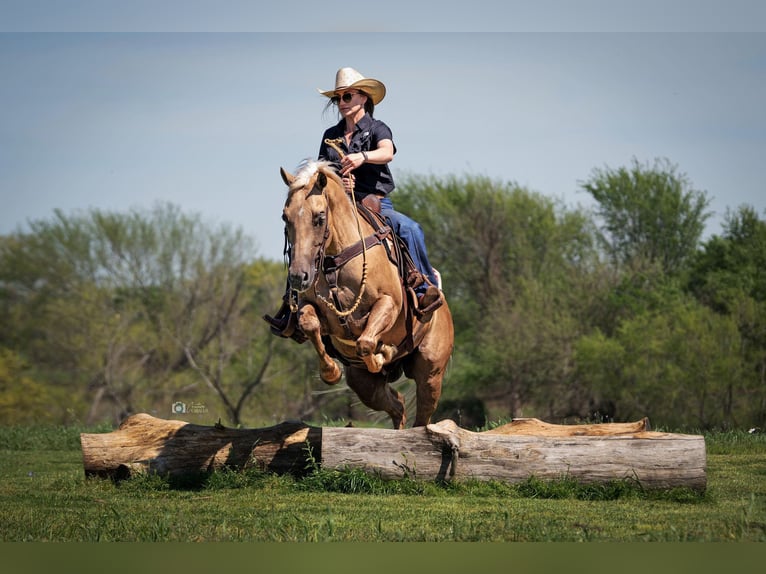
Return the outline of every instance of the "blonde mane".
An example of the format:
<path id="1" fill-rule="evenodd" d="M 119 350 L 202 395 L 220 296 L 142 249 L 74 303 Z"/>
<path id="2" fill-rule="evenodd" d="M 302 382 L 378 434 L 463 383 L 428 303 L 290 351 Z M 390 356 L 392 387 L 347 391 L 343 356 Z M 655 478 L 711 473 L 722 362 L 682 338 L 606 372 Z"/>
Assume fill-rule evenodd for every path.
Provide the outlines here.
<path id="1" fill-rule="evenodd" d="M 290 185 L 289 194 L 296 190 L 305 188 L 316 174 L 320 172 L 336 180 L 338 184 L 342 186 L 342 181 L 337 173 L 333 163 L 325 160 L 315 160 L 307 158 L 300 163 L 296 169 L 294 182 Z"/>

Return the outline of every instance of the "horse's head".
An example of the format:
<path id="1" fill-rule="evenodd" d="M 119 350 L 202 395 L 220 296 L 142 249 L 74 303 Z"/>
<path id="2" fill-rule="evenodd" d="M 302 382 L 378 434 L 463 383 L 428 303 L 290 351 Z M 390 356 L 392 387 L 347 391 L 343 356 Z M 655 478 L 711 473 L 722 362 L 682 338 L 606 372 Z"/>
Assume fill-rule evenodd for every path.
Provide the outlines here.
<path id="1" fill-rule="evenodd" d="M 306 161 L 301 165 L 294 176 L 281 168 L 282 179 L 288 186 L 288 196 L 284 206 L 282 218 L 285 223 L 288 243 L 290 251 L 290 263 L 288 273 L 288 279 L 291 289 L 303 293 L 313 285 L 324 252 L 324 248 L 330 233 L 330 213 L 326 188 L 330 185 L 340 186 L 340 180 L 327 162 Z"/>

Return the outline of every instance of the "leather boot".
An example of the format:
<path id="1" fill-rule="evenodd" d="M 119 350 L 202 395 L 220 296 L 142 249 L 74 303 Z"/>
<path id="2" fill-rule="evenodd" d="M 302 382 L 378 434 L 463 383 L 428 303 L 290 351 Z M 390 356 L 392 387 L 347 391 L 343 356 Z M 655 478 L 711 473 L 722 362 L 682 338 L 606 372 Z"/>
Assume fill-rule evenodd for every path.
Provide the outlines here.
<path id="1" fill-rule="evenodd" d="M 267 314 L 262 318 L 269 323 L 272 334 L 286 338 L 291 338 L 300 343 L 305 342 L 306 337 L 302 331 L 297 328 L 297 316 L 291 312 L 289 303 L 284 299 L 282 305 L 274 317 Z"/>
<path id="2" fill-rule="evenodd" d="M 418 296 L 418 302 L 417 317 L 420 322 L 425 323 L 431 320 L 434 311 L 440 307 L 441 307 L 444 301 L 441 291 L 434 285 L 429 285 L 425 292 Z"/>

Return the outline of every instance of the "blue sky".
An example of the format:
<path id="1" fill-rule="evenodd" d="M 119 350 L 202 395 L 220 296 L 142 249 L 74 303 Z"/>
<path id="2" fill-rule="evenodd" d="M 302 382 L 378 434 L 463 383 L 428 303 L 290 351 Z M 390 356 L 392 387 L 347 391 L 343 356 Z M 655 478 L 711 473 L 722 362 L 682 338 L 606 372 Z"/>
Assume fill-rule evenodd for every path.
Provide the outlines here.
<path id="1" fill-rule="evenodd" d="M 218 19 L 196 21 L 187 13 L 179 19 L 178 3 L 132 3 L 84 2 L 0 1 L 0 200 L 0 235 L 24 227 L 26 221 L 49 217 L 56 207 L 68 212 L 93 208 L 120 211 L 168 200 L 211 221 L 239 226 L 257 239 L 261 255 L 281 260 L 282 236 L 280 215 L 284 194 L 278 168 L 294 168 L 303 158 L 316 156 L 322 131 L 335 120 L 316 88 L 331 89 L 337 67 L 351 66 L 386 83 L 388 94 L 375 113 L 392 128 L 398 152 L 391 166 L 394 174 L 484 175 L 500 181 L 512 181 L 571 205 L 591 205 L 579 186 L 596 168 L 628 166 L 634 157 L 643 163 L 666 157 L 688 176 L 694 188 L 709 193 L 715 213 L 707 233 L 719 233 L 723 211 L 747 203 L 763 214 L 766 207 L 766 34 L 756 28 L 766 22 L 766 9 L 735 0 L 716 13 L 714 1 L 664 3 L 664 19 L 648 19 L 654 0 L 599 14 L 597 0 L 579 2 L 580 11 L 544 16 L 556 3 L 550 0 L 523 14 L 511 3 L 460 18 L 467 3 L 440 2 L 443 9 L 404 19 L 391 2 L 385 16 L 363 18 L 358 25 L 327 15 L 310 25 L 305 19 L 285 20 L 286 7 L 254 11 L 253 3 L 219 2 Z M 631 17 L 639 32 L 623 30 Z M 148 6 L 165 6 L 146 17 Z M 179 33 L 182 28 L 215 32 Z M 251 19 L 235 18 L 236 8 Z M 190 1 L 187 8 L 211 3 Z M 246 31 L 245 21 L 258 23 Z"/>

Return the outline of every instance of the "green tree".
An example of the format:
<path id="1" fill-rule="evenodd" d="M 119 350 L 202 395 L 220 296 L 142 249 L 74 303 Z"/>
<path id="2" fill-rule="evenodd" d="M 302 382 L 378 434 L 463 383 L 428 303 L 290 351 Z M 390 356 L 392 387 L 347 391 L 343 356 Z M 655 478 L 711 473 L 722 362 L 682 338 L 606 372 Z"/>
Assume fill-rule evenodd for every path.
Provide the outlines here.
<path id="1" fill-rule="evenodd" d="M 716 311 L 732 318 L 737 322 L 743 342 L 743 352 L 747 366 L 743 372 L 745 387 L 742 392 L 747 396 L 748 411 L 753 425 L 766 426 L 766 223 L 751 206 L 743 205 L 733 212 L 726 212 L 722 236 L 714 236 L 703 245 L 690 266 L 687 285 L 689 290 L 704 304 Z"/>
<path id="2" fill-rule="evenodd" d="M 476 396 L 493 405 L 493 416 L 517 416 L 535 411 L 546 415 L 571 410 L 560 390 L 567 386 L 573 343 L 598 315 L 598 294 L 608 290 L 610 283 L 598 258 L 591 221 L 582 211 L 570 210 L 553 200 L 512 183 L 495 182 L 485 177 L 400 178 L 395 204 L 397 208 L 415 218 L 425 230 L 431 261 L 443 275 L 444 289 L 453 311 L 457 336 L 454 367 L 445 394 L 456 393 Z"/>
<path id="3" fill-rule="evenodd" d="M 766 221 L 759 218 L 757 212 L 750 206 L 744 205 L 734 212 L 728 211 L 724 219 L 722 235 L 713 237 L 702 245 L 702 249 L 697 252 L 690 266 L 688 287 L 702 302 L 721 312 L 731 312 L 732 304 L 744 297 L 750 297 L 759 302 L 766 302 Z"/>
<path id="4" fill-rule="evenodd" d="M 65 394 L 38 382 L 30 376 L 30 367 L 16 352 L 0 347 L 0 424 L 8 425 L 21 424 L 38 424 L 48 422 L 59 422 L 66 419 L 68 409 L 74 406 L 71 402 L 67 402 Z"/>
<path id="5" fill-rule="evenodd" d="M 4 315 L 14 320 L 13 335 L 5 334 L 3 343 L 29 359 L 35 378 L 67 390 L 74 396 L 85 396 L 90 403 L 87 419 L 92 422 L 107 415 L 117 421 L 138 410 L 168 412 L 173 399 L 201 394 L 200 387 L 211 389 L 230 421 L 239 425 L 245 402 L 270 372 L 273 353 L 261 353 L 235 376 L 235 359 L 243 365 L 241 356 L 261 347 L 268 349 L 273 339 L 259 315 L 278 298 L 276 265 L 254 263 L 254 243 L 239 230 L 206 225 L 199 216 L 183 214 L 176 206 L 162 204 L 149 211 L 134 210 L 126 214 L 97 211 L 71 216 L 56 211 L 52 219 L 32 222 L 28 233 L 17 233 L 0 243 L 0 295 Z M 283 361 L 282 368 L 294 365 Z"/>
<path id="6" fill-rule="evenodd" d="M 426 234 L 431 262 L 441 271 L 452 308 L 457 308 L 457 321 L 461 321 L 461 332 L 476 326 L 476 315 L 490 311 L 495 300 L 501 299 L 512 303 L 527 280 L 534 278 L 543 278 L 552 282 L 567 283 L 581 270 L 595 264 L 594 231 L 586 214 L 579 211 L 570 211 L 552 199 L 512 183 L 498 182 L 485 177 L 451 176 L 444 178 L 407 176 L 400 179 L 395 199 L 397 209 L 410 215 L 420 223 Z"/>
<path id="7" fill-rule="evenodd" d="M 209 344 L 195 349 L 183 341 L 179 341 L 192 369 L 215 394 L 223 405 L 230 421 L 235 425 L 243 424 L 246 414 L 260 421 L 279 422 L 288 418 L 306 418 L 312 414 L 321 402 L 315 400 L 310 387 L 299 382 L 314 379 L 309 373 L 316 371 L 316 354 L 310 345 L 299 346 L 290 341 L 272 336 L 267 324 L 260 319 L 266 310 L 270 310 L 284 293 L 284 271 L 281 263 L 258 259 L 246 267 L 240 279 L 243 283 L 238 287 L 246 293 L 233 316 L 221 309 L 212 316 L 221 322 L 212 330 L 216 333 Z M 263 387 L 269 387 L 258 395 L 259 400 L 256 406 L 251 405 L 255 393 Z M 231 297 L 219 297 L 220 301 L 230 302 Z M 223 294 L 226 287 L 221 287 L 218 291 Z"/>
<path id="8" fill-rule="evenodd" d="M 623 265 L 639 260 L 659 264 L 664 273 L 674 274 L 680 271 L 697 249 L 706 221 L 711 214 L 707 211 L 709 200 L 704 192 L 693 189 L 688 178 L 666 159 L 656 159 L 653 165 L 643 165 L 635 159 L 630 167 L 594 169 L 589 180 L 581 184 L 582 189 L 589 193 L 598 204 L 596 211 L 601 220 L 601 235 L 603 246 L 616 264 Z"/>
<path id="9" fill-rule="evenodd" d="M 743 398 L 744 412 L 747 416 L 743 422 L 762 428 L 766 428 L 766 301 L 757 301 L 751 297 L 745 297 L 738 300 L 732 310 L 732 317 L 737 323 L 743 343 L 743 358 L 745 362 L 742 372 L 743 381 L 741 394 Z"/>
<path id="10" fill-rule="evenodd" d="M 577 376 L 586 380 L 601 402 L 613 402 L 619 420 L 635 420 L 647 415 L 656 426 L 696 428 L 730 427 L 738 421 L 735 415 L 746 405 L 742 391 L 742 344 L 735 320 L 722 316 L 679 293 L 674 299 L 668 299 L 664 309 L 640 314 L 622 323 L 612 339 L 598 332 L 582 337 L 576 349 Z"/>
<path id="11" fill-rule="evenodd" d="M 560 394 L 570 376 L 572 347 L 579 334 L 579 326 L 568 308 L 556 299 L 543 283 L 533 280 L 517 297 L 513 304 L 500 298 L 492 307 L 479 334 L 476 347 L 470 355 L 474 366 L 469 370 L 473 384 L 479 387 L 483 398 L 501 407 L 502 417 L 517 417 L 535 413 L 539 416 L 556 417 L 572 411 L 571 397 Z"/>

